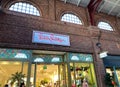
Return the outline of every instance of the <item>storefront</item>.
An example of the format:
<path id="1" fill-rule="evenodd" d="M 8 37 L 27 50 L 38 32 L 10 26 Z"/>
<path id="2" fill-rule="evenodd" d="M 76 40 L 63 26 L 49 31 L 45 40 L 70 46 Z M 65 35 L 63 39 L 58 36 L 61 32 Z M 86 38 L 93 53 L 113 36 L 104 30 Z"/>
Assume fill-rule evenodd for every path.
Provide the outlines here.
<path id="1" fill-rule="evenodd" d="M 81 87 L 82 83 L 83 80 L 85 79 L 88 83 L 89 87 L 97 87 L 96 79 L 95 74 L 94 68 L 93 59 L 91 54 L 72 53 L 66 52 L 49 51 L 37 50 L 32 50 L 14 49 L 6 49 L 1 48 L 0 51 L 0 76 L 1 74 L 0 82 L 0 86 L 3 87 L 7 82 L 9 85 L 13 85 L 11 86 L 16 87 L 16 85 L 20 84 L 21 81 L 24 81 L 26 86 L 29 87 L 38 87 L 44 85 L 45 87 L 49 86 L 50 87 L 71 87 L 71 85 L 76 85 L 76 87 Z M 16 76 L 20 76 L 23 78 L 19 80 L 17 80 Z"/>
<path id="2" fill-rule="evenodd" d="M 70 66 L 70 70 L 71 74 L 70 72 L 71 79 L 70 77 L 72 85 L 76 85 L 76 87 L 81 87 L 83 80 L 86 80 L 89 86 L 90 87 L 97 87 L 95 74 L 94 69 L 93 59 L 91 54 L 86 54 L 72 53 L 68 53 Z"/>
<path id="3" fill-rule="evenodd" d="M 21 84 L 19 83 L 23 80 L 27 83 L 28 80 L 27 79 L 29 78 L 29 74 L 28 76 L 29 72 L 27 71 L 31 71 L 29 69 L 30 61 L 29 63 L 31 56 L 31 51 L 27 50 L 23 50 L 11 49 L 0 49 L 0 87 L 4 87 L 4 85 L 8 83 L 9 85 L 13 85 L 13 87 L 16 87 L 16 85 Z M 22 77 L 24 79 L 17 79 L 19 78 L 18 76 Z"/>
<path id="4" fill-rule="evenodd" d="M 118 87 L 120 87 L 120 56 L 112 56 L 110 55 L 108 56 L 103 59 L 105 68 L 106 69 L 106 73 L 109 73 L 111 76 L 114 82 L 114 85 Z"/>

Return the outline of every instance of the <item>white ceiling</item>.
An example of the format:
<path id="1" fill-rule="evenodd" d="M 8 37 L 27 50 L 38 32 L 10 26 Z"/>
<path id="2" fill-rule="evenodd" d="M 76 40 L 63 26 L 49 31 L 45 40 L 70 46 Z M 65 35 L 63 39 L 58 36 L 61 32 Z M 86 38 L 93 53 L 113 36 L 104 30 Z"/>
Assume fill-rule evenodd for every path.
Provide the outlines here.
<path id="1" fill-rule="evenodd" d="M 97 9 L 97 12 L 101 12 L 105 13 L 109 15 L 114 15 L 112 16 L 120 17 L 120 0 L 102 0 L 102 1 L 99 5 Z M 78 6 L 87 7 L 90 1 L 91 0 L 60 0 L 67 4 L 68 3 L 70 3 Z"/>

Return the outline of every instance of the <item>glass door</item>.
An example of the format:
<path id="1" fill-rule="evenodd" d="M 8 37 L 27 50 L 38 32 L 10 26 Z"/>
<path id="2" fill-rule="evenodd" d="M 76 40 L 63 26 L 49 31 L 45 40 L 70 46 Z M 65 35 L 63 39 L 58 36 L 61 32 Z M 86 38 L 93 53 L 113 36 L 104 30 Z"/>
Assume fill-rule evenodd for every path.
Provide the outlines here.
<path id="1" fill-rule="evenodd" d="M 66 80 L 65 75 L 66 77 L 65 73 L 66 75 L 65 71 L 65 67 L 64 64 L 32 64 L 32 67 L 31 78 L 34 77 L 34 80 L 31 80 L 31 83 L 33 83 L 34 87 L 66 87 Z"/>

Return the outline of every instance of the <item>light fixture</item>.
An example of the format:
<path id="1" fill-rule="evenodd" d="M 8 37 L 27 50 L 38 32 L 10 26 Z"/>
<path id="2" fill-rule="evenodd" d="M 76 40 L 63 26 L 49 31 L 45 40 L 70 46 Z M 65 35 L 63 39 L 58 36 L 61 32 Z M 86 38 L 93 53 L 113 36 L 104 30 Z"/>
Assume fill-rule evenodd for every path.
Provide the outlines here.
<path id="1" fill-rule="evenodd" d="M 98 42 L 97 41 L 96 46 L 100 48 L 102 46 L 100 42 Z"/>
<path id="2" fill-rule="evenodd" d="M 103 52 L 102 52 L 99 54 L 100 58 L 104 58 L 108 56 L 107 53 L 109 52 L 105 51 Z"/>
<path id="3" fill-rule="evenodd" d="M 5 61 L 4 62 L 0 62 L 2 63 L 0 64 L 7 65 L 10 63 Z"/>

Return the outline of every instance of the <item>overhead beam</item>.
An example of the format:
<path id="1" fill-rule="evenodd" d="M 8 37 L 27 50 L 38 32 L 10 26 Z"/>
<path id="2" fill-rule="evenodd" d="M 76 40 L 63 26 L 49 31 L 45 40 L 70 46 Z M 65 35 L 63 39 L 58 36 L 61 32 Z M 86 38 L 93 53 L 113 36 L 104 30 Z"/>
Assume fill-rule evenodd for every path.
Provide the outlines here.
<path id="1" fill-rule="evenodd" d="M 117 0 L 111 9 L 108 13 L 109 15 L 111 13 L 119 2 L 120 0 Z"/>
<path id="2" fill-rule="evenodd" d="M 114 2 L 107 0 L 103 0 L 111 4 L 114 4 L 115 6 L 115 3 L 112 3 Z M 120 6 L 118 3 L 117 6 Z"/>
<path id="3" fill-rule="evenodd" d="M 64 0 L 64 3 L 68 2 L 66 1 L 68 0 Z"/>
<path id="4" fill-rule="evenodd" d="M 101 2 L 103 0 L 90 0 L 90 3 L 88 5 L 88 10 L 90 19 L 91 25 L 95 26 L 94 15 L 97 8 Z"/>
<path id="5" fill-rule="evenodd" d="M 120 14 L 120 11 L 117 15 L 117 18 Z"/>
<path id="6" fill-rule="evenodd" d="M 104 1 L 103 3 L 98 10 L 99 13 L 104 7 L 106 2 Z"/>
<path id="7" fill-rule="evenodd" d="M 81 1 L 82 0 L 78 0 L 77 6 L 79 6 L 79 5 Z"/>

